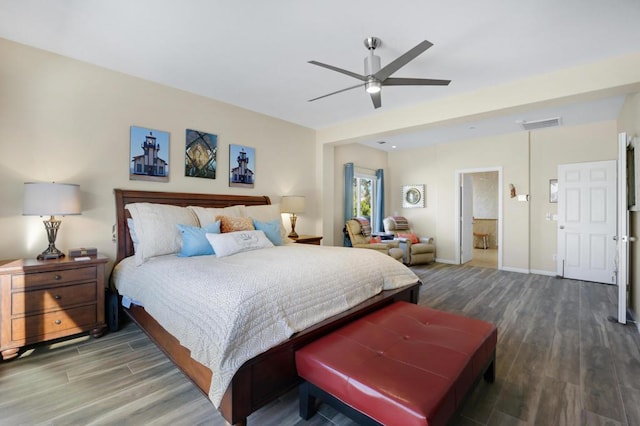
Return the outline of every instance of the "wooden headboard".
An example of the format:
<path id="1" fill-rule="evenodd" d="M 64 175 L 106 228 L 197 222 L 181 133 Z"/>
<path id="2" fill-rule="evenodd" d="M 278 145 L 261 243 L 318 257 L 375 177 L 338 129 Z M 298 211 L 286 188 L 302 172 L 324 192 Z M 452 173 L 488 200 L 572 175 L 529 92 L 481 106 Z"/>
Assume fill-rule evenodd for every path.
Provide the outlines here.
<path id="1" fill-rule="evenodd" d="M 146 191 L 119 189 L 114 189 L 115 198 L 117 229 L 117 253 L 116 264 L 124 258 L 134 254 L 133 245 L 128 228 L 126 219 L 130 217 L 128 210 L 124 208 L 128 204 L 140 202 L 163 204 L 167 204 L 179 206 L 195 206 L 220 208 L 235 205 L 260 205 L 271 204 L 270 200 L 268 196 L 261 196 L 185 193 Z"/>

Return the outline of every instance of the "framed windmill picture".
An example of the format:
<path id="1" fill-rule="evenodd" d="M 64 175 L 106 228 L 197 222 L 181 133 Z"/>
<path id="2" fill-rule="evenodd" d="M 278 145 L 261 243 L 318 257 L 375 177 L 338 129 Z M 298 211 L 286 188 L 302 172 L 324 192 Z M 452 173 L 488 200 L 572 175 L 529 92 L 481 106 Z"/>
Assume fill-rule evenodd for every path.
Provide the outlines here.
<path id="1" fill-rule="evenodd" d="M 189 129 L 186 129 L 185 166 L 185 176 L 192 177 L 196 177 L 212 179 L 216 179 L 217 157 L 217 135 Z"/>

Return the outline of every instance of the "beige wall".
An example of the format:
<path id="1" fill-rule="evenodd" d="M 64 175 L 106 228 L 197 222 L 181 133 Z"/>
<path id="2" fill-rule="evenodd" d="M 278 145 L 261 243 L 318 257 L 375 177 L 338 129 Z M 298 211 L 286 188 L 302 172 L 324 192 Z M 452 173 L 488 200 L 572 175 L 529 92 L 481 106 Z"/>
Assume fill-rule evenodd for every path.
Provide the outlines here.
<path id="1" fill-rule="evenodd" d="M 408 217 L 414 228 L 421 233 L 436 236 L 439 260 L 449 262 L 455 261 L 455 198 L 456 194 L 455 177 L 457 171 L 497 167 L 501 167 L 503 175 L 503 267 L 508 270 L 529 271 L 555 274 L 556 268 L 553 256 L 556 252 L 556 222 L 546 220 L 546 213 L 557 214 L 556 204 L 548 203 L 549 179 L 556 178 L 558 164 L 616 159 L 616 121 L 610 121 L 585 125 L 544 129 L 529 133 L 524 132 L 389 153 L 390 185 L 394 188 L 400 188 L 403 184 L 426 183 L 427 204 L 425 209 L 402 209 L 399 191 L 390 193 L 390 212 L 396 211 Z M 521 202 L 509 197 L 509 184 L 513 184 L 519 194 L 530 194 L 530 202 Z M 406 167 L 412 163 L 416 167 Z"/>
<path id="2" fill-rule="evenodd" d="M 585 125 L 542 129 L 531 132 L 531 263 L 531 271 L 556 272 L 556 264 L 553 257 L 557 250 L 557 221 L 546 221 L 546 214 L 557 215 L 557 203 L 549 203 L 549 179 L 556 179 L 558 165 L 572 163 L 611 160 L 617 160 L 617 129 L 615 120 Z"/>
<path id="3" fill-rule="evenodd" d="M 626 97 L 618 122 L 618 131 L 625 132 L 630 136 L 640 137 L 640 92 Z M 630 244 L 630 273 L 631 295 L 629 305 L 635 314 L 637 320 L 640 310 L 640 239 L 634 243 Z M 640 238 L 640 212 L 631 212 L 630 217 L 630 231 L 629 235 Z M 640 184 L 636 181 L 636 185 Z"/>
<path id="4" fill-rule="evenodd" d="M 1 184 L 0 223 L 0 259 L 34 256 L 47 247 L 45 231 L 39 217 L 22 217 L 22 201 L 23 181 L 55 181 L 81 184 L 83 215 L 64 218 L 56 245 L 61 249 L 93 245 L 113 259 L 116 246 L 111 240 L 115 215 L 113 188 L 210 193 L 234 193 L 270 196 L 273 203 L 278 203 L 281 195 L 294 193 L 307 196 L 306 212 L 300 215 L 297 230 L 301 233 L 318 233 L 321 227 L 320 201 L 317 181 L 315 131 L 226 104 L 0 39 L 0 176 Z M 170 132 L 170 183 L 130 181 L 128 175 L 131 124 Z M 184 177 L 183 167 L 185 132 L 187 128 L 218 134 L 218 172 L 215 180 Z M 229 144 L 247 145 L 256 148 L 256 183 L 254 189 L 228 188 Z"/>
<path id="5" fill-rule="evenodd" d="M 456 184 L 456 174 L 474 169 L 502 168 L 504 185 L 502 189 L 503 205 L 503 265 L 505 269 L 528 270 L 529 240 L 528 205 L 508 198 L 509 189 L 508 184 L 512 182 L 521 193 L 528 193 L 528 135 L 524 132 L 464 141 L 390 153 L 389 158 L 389 168 L 391 172 L 390 185 L 398 188 L 406 184 L 425 184 L 427 205 L 424 209 L 402 209 L 400 193 L 390 193 L 391 211 L 397 211 L 408 218 L 415 230 L 421 234 L 434 236 L 437 244 L 437 258 L 444 262 L 455 262 L 456 229 L 457 223 L 455 211 L 457 193 Z"/>

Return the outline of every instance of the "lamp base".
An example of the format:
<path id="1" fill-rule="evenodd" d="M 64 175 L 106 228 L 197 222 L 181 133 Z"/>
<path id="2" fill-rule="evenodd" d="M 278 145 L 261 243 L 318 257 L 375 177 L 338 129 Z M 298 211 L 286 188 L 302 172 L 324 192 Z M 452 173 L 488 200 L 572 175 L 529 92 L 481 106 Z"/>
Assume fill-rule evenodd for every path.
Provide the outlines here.
<path id="1" fill-rule="evenodd" d="M 49 245 L 47 249 L 37 256 L 38 261 L 39 260 L 57 259 L 60 258 L 65 257 L 65 254 L 55 247 L 55 242 L 58 230 L 62 221 L 56 220 L 54 216 L 51 216 L 49 220 L 44 220 L 43 222 L 46 228 Z"/>
<path id="2" fill-rule="evenodd" d="M 295 213 L 291 213 L 290 219 L 291 225 L 291 231 L 288 237 L 294 239 L 299 237 L 295 230 L 296 223 L 297 219 L 297 217 Z"/>
<path id="3" fill-rule="evenodd" d="M 56 259 L 65 257 L 65 254 L 58 249 L 54 246 L 51 246 L 37 256 L 38 261 L 39 260 L 43 260 Z"/>

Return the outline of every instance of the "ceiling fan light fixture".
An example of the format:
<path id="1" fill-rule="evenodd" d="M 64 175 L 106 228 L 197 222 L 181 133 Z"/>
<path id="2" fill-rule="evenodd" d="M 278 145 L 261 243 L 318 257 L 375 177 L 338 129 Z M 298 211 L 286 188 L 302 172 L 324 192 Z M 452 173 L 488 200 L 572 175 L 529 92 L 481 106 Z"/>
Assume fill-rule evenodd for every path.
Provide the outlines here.
<path id="1" fill-rule="evenodd" d="M 365 86 L 366 92 L 371 94 L 373 93 L 377 93 L 381 91 L 381 82 L 375 79 L 369 79 L 365 84 Z"/>

